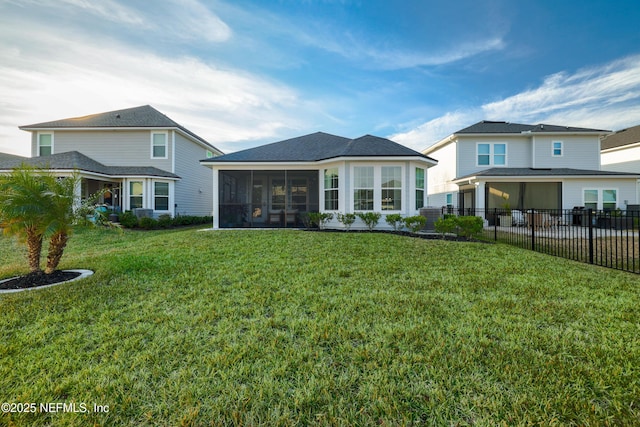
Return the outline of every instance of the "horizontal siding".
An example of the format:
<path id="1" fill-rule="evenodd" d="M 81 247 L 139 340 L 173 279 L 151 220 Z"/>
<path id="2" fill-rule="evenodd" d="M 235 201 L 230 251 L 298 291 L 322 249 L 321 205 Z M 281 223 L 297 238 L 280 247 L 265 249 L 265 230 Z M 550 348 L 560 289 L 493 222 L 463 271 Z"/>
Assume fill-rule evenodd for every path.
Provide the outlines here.
<path id="1" fill-rule="evenodd" d="M 624 201 L 626 200 L 628 204 L 638 204 L 637 198 L 636 179 L 593 179 L 565 180 L 563 184 L 563 209 L 570 209 L 576 206 L 584 206 L 583 195 L 584 189 L 614 189 L 618 190 L 618 208 L 625 209 Z"/>
<path id="2" fill-rule="evenodd" d="M 188 140 L 176 132 L 175 137 L 175 147 L 176 152 L 175 173 L 182 178 L 180 181 L 176 182 L 175 191 L 176 214 L 185 215 L 207 216 L 212 214 L 213 204 L 212 171 L 210 168 L 200 165 L 199 160 L 206 158 L 206 150 L 200 146 Z"/>
<path id="3" fill-rule="evenodd" d="M 146 130 L 138 131 L 123 131 L 119 130 L 109 131 L 54 131 L 54 152 L 59 153 L 73 151 L 77 151 L 95 160 L 108 166 L 152 166 L 167 171 L 172 172 L 171 149 L 171 143 L 168 144 L 168 159 L 151 159 L 151 131 Z M 171 132 L 168 132 L 169 142 L 171 138 Z"/>
<path id="4" fill-rule="evenodd" d="M 600 170 L 600 139 L 596 136 L 557 136 L 553 137 L 536 135 L 534 147 L 535 165 L 536 168 L 566 168 L 596 170 Z M 559 157 L 552 157 L 552 141 L 563 141 L 563 155 Z"/>
<path id="5" fill-rule="evenodd" d="M 601 154 L 602 170 L 625 172 L 640 173 L 640 146 L 626 148 L 628 149 L 617 150 Z"/>
<path id="6" fill-rule="evenodd" d="M 476 166 L 477 160 L 477 143 L 505 143 L 507 147 L 507 163 L 505 167 L 515 168 L 524 167 L 531 167 L 531 140 L 527 137 L 520 138 L 516 137 L 459 137 L 458 142 L 459 169 L 458 176 L 463 176 L 498 166 Z"/>
<path id="7" fill-rule="evenodd" d="M 429 196 L 449 191 L 453 188 L 457 189 L 457 185 L 450 182 L 457 177 L 456 156 L 456 142 L 453 142 L 428 155 L 438 161 L 438 164 L 428 169 L 426 173 L 427 177 L 427 192 Z M 431 197 L 428 202 L 431 204 Z"/>

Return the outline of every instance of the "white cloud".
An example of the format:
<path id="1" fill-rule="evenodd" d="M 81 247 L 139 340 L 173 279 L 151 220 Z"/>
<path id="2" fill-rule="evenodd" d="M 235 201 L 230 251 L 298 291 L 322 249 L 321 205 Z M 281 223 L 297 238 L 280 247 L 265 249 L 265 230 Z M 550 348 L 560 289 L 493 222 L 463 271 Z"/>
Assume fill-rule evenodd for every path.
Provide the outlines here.
<path id="1" fill-rule="evenodd" d="M 297 110 L 299 103 L 297 93 L 289 87 L 260 76 L 232 69 L 222 69 L 192 57 L 164 57 L 116 44 L 94 47 L 92 43 L 79 40 L 74 41 L 46 32 L 33 31 L 19 44 L 0 46 L 0 54 L 5 60 L 0 63 L 0 85 L 3 89 L 3 98 L 0 102 L 0 150 L 25 155 L 29 152 L 29 142 L 27 133 L 18 130 L 17 126 L 141 105 L 150 104 L 214 144 L 268 138 L 288 127 L 298 127 Z M 56 55 L 44 56 L 37 54 L 41 51 L 57 51 Z M 0 29 L 0 38 L 6 39 Z"/>
<path id="2" fill-rule="evenodd" d="M 198 40 L 205 40 L 213 42 L 223 42 L 228 40 L 232 34 L 230 27 L 221 19 L 217 15 L 213 13 L 205 6 L 196 0 L 174 0 L 171 14 L 173 25 L 177 26 L 178 30 L 173 32 L 176 35 L 187 39 Z"/>
<path id="3" fill-rule="evenodd" d="M 394 135 L 390 138 L 419 150 L 429 146 L 452 133 L 483 119 L 527 123 L 532 124 L 541 123 L 615 130 L 640 124 L 640 55 L 623 58 L 601 66 L 582 69 L 572 74 L 561 72 L 546 77 L 540 86 L 506 98 L 438 117 L 412 129 Z"/>

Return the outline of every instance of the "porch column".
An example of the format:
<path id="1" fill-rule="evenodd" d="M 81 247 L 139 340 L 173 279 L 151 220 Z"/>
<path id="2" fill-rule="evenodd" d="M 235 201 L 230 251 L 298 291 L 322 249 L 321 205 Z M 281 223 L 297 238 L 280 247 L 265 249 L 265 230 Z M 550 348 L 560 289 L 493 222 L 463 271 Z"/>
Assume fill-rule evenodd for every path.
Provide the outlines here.
<path id="1" fill-rule="evenodd" d="M 483 213 L 486 207 L 485 204 L 485 183 L 486 182 L 482 181 L 477 183 L 476 184 L 476 206 L 475 204 L 476 209 L 480 209 Z"/>
<path id="2" fill-rule="evenodd" d="M 219 211 L 220 213 L 219 204 L 219 170 L 213 166 L 212 171 L 212 186 L 213 192 L 212 196 L 213 202 L 212 208 L 213 224 L 212 223 L 213 229 L 219 229 Z"/>

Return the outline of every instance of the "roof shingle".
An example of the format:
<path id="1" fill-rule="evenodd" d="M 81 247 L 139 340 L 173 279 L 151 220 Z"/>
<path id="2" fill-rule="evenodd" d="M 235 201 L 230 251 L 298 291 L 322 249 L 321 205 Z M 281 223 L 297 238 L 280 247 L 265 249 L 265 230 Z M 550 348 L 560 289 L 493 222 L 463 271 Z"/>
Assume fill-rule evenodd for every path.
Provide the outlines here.
<path id="1" fill-rule="evenodd" d="M 484 134 L 482 133 L 497 134 L 502 133 L 517 134 L 525 132 L 540 133 L 555 133 L 564 132 L 573 133 L 577 132 L 600 133 L 608 133 L 611 131 L 586 128 L 540 124 L 533 125 L 513 123 L 501 121 L 490 121 L 484 120 L 453 133 L 456 134 Z"/>

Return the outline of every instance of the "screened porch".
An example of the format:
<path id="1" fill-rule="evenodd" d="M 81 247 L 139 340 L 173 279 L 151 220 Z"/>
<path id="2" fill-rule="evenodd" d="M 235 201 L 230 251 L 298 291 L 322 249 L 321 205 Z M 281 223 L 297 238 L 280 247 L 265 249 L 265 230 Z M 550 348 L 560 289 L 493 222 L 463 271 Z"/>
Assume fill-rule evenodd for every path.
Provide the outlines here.
<path id="1" fill-rule="evenodd" d="M 219 227 L 224 228 L 251 227 L 302 227 L 302 214 L 309 212 L 317 212 L 319 208 L 319 186 L 317 170 L 293 170 L 289 171 L 267 170 L 252 170 L 248 171 L 219 171 Z"/>

